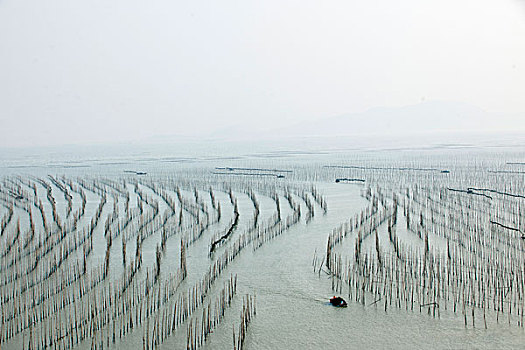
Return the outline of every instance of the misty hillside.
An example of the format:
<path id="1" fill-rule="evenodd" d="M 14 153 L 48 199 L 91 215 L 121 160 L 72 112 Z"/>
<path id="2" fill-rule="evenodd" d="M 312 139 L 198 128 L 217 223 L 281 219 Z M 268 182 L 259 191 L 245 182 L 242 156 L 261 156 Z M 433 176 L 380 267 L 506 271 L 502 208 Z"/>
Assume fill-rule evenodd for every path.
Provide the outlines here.
<path id="1" fill-rule="evenodd" d="M 422 132 L 457 131 L 487 131 L 496 130 L 501 131 L 505 129 L 497 125 L 503 120 L 512 120 L 519 121 L 514 130 L 525 130 L 525 121 L 516 117 L 492 115 L 477 107 L 463 103 L 435 101 L 394 108 L 388 108 L 384 107 L 371 109 L 363 113 L 347 114 L 294 125 L 290 127 L 274 130 L 272 134 L 278 133 L 282 136 L 324 136 L 378 134 L 412 134 Z"/>

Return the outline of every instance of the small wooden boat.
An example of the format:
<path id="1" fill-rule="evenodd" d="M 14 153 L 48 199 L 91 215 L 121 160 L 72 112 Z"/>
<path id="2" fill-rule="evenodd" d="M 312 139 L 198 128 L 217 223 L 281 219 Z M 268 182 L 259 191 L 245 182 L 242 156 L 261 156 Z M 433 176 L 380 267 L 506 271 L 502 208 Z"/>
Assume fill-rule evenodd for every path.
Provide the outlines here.
<path id="1" fill-rule="evenodd" d="M 331 305 L 337 307 L 347 307 L 347 303 L 343 298 L 334 296 L 329 300 Z"/>

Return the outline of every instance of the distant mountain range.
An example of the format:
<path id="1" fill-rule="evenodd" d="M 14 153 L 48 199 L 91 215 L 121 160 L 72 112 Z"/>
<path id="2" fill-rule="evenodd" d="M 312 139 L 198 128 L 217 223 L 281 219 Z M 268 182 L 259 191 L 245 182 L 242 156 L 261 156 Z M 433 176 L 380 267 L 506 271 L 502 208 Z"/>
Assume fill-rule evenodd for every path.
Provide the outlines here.
<path id="1" fill-rule="evenodd" d="M 452 131 L 461 132 L 512 131 L 520 130 L 525 131 L 525 116 L 504 116 L 490 114 L 479 108 L 465 103 L 433 101 L 403 107 L 391 108 L 374 108 L 362 113 L 347 114 L 294 125 L 289 127 L 274 130 L 268 135 L 295 136 L 333 136 L 356 135 L 391 135 L 389 136 Z"/>
<path id="2" fill-rule="evenodd" d="M 340 148 L 353 149 L 382 149 L 424 147 L 467 147 L 480 146 L 497 147 L 525 143 L 525 115 L 499 115 L 487 112 L 480 108 L 465 103 L 442 101 L 430 101 L 402 107 L 387 107 L 373 108 L 364 112 L 347 114 L 298 123 L 294 125 L 262 130 L 243 124 L 231 125 L 208 135 L 202 139 L 214 142 L 240 142 L 237 144 L 260 144 L 278 149 L 336 149 Z"/>

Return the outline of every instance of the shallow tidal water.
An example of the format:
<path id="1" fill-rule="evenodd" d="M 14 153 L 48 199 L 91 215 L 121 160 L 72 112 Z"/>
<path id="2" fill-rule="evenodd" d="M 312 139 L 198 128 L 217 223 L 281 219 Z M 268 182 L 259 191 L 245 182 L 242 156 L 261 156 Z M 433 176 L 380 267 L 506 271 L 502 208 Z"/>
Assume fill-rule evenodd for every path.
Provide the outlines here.
<path id="1" fill-rule="evenodd" d="M 413 154 L 401 156 L 381 153 L 353 155 L 339 154 L 292 155 L 281 154 L 278 161 L 274 161 L 275 155 L 226 159 L 173 159 L 168 163 L 156 158 L 138 161 L 132 158 L 117 161 L 82 159 L 58 168 L 45 163 L 23 165 L 24 161 L 5 161 L 1 170 L 4 176 L 29 176 L 44 177 L 48 175 L 85 176 L 119 178 L 126 169 L 146 171 L 148 176 L 166 177 L 179 172 L 191 173 L 193 169 L 213 179 L 213 168 L 223 166 L 254 166 L 282 168 L 290 166 L 303 174 L 300 178 L 281 180 L 304 185 L 313 184 L 325 198 L 328 206 L 327 214 L 323 214 L 320 207 L 316 206 L 316 214 L 308 225 L 303 219 L 279 236 L 269 241 L 257 250 L 247 248 L 229 266 L 209 295 L 213 296 L 221 282 L 235 274 L 238 278 L 237 294 L 222 321 L 203 345 L 203 349 L 232 349 L 232 330 L 237 328 L 243 294 L 256 295 L 256 313 L 247 330 L 244 349 L 359 349 L 367 348 L 387 349 L 455 349 L 459 348 L 520 349 L 525 345 L 525 329 L 517 326 L 514 319 L 487 317 L 487 330 L 481 322 L 465 325 L 463 317 L 442 306 L 437 316 L 424 310 L 389 306 L 386 311 L 383 304 L 367 300 L 363 305 L 348 295 L 348 288 L 343 287 L 342 293 L 333 291 L 330 276 L 323 271 L 314 271 L 312 263 L 315 256 L 322 256 L 326 250 L 327 234 L 367 206 L 367 200 L 362 196 L 365 184 L 337 184 L 332 177 L 314 175 L 325 165 L 344 163 L 359 164 L 381 164 L 383 160 L 398 157 L 394 161 L 403 163 L 404 156 L 413 163 L 420 161 L 433 162 L 432 154 L 415 159 Z M 225 228 L 232 209 L 225 204 L 225 219 L 192 246 L 187 251 L 189 277 L 180 288 L 186 288 L 199 279 L 211 260 L 207 253 L 210 235 Z M 187 347 L 186 329 L 183 327 L 160 345 L 162 349 L 182 349 Z M 175 239 L 169 242 L 163 264 L 164 273 L 178 266 L 178 246 Z M 111 347 L 137 349 L 143 347 L 142 332 L 138 330 L 131 333 Z M 237 190 L 241 215 L 240 228 L 248 224 L 250 204 L 247 196 Z M 495 154 L 479 152 L 477 166 L 497 167 L 502 163 Z M 101 231 L 97 231 L 92 265 L 103 259 L 105 242 Z M 154 249 L 159 236 L 155 235 L 144 246 L 145 265 L 154 263 Z M 438 157 L 440 167 L 450 166 L 459 167 L 458 160 L 472 158 L 459 152 L 454 158 Z M 334 308 L 326 302 L 335 293 L 348 300 L 348 308 Z M 271 199 L 260 194 L 261 215 L 268 218 L 271 214 Z M 1 346 L 5 349 L 17 349 L 22 347 L 22 338 L 17 338 Z M 521 152 L 514 150 L 504 159 L 513 160 L 521 157 Z M 112 274 L 121 274 L 121 267 L 116 261 L 111 267 Z M 218 191 L 217 196 L 224 203 L 228 202 L 227 193 Z M 89 210 L 93 211 L 97 203 L 95 199 L 88 202 Z M 92 345 L 86 342 L 77 347 L 87 349 Z M 365 243 L 373 247 L 372 237 Z"/>

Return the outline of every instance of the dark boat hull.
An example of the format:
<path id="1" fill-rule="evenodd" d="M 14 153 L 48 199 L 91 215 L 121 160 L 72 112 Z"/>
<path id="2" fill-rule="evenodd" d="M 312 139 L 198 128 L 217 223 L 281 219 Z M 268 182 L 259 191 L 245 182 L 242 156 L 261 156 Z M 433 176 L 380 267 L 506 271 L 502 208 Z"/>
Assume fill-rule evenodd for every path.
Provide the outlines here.
<path id="1" fill-rule="evenodd" d="M 329 300 L 329 301 L 332 306 L 337 307 L 347 307 L 347 304 L 345 300 L 339 297 L 334 297 Z"/>

